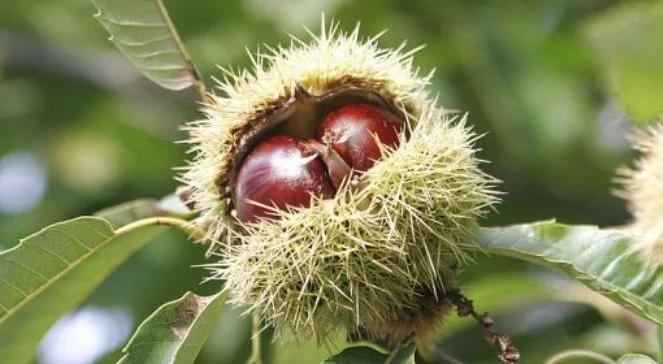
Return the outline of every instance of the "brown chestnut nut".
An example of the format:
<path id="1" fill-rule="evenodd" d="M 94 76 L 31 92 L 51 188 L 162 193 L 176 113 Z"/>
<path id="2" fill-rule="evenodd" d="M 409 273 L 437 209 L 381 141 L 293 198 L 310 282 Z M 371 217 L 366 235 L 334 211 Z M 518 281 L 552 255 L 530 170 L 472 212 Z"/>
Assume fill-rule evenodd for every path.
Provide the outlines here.
<path id="1" fill-rule="evenodd" d="M 404 121 L 396 115 L 386 110 L 370 104 L 352 104 L 343 106 L 329 113 L 320 124 L 317 131 L 317 139 L 326 144 L 330 145 L 339 156 L 353 169 L 359 171 L 365 171 L 374 165 L 375 161 L 381 157 L 381 151 L 375 138 L 379 140 L 382 145 L 393 148 L 398 146 L 399 140 L 399 133 L 404 129 Z"/>
<path id="2" fill-rule="evenodd" d="M 316 152 L 305 143 L 288 136 L 279 135 L 268 139 L 258 144 L 245 158 L 237 176 L 235 191 L 235 206 L 238 219 L 243 222 L 255 222 L 258 218 L 273 216 L 273 211 L 266 207 L 257 204 L 269 206 L 278 209 L 285 209 L 289 206 L 294 207 L 304 207 L 309 206 L 312 195 L 328 198 L 333 198 L 335 190 L 327 174 L 325 166 Z"/>

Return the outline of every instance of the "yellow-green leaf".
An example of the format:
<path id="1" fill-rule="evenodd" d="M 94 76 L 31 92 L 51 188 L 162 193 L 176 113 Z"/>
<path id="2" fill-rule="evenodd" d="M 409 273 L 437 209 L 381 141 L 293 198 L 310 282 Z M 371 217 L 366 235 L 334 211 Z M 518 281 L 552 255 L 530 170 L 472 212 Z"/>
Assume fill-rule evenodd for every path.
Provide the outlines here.
<path id="1" fill-rule="evenodd" d="M 13 248 L 0 253 L 0 357 L 2 362 L 19 363 L 31 362 L 42 337 L 60 316 L 75 308 L 114 270 L 132 254 L 155 238 L 166 227 L 141 224 L 131 229 L 124 225 L 149 217 L 181 214 L 182 210 L 174 209 L 172 203 L 163 203 L 169 199 L 160 201 L 146 199 L 135 201 L 102 211 L 95 217 L 82 217 L 54 224 L 24 239 Z"/>

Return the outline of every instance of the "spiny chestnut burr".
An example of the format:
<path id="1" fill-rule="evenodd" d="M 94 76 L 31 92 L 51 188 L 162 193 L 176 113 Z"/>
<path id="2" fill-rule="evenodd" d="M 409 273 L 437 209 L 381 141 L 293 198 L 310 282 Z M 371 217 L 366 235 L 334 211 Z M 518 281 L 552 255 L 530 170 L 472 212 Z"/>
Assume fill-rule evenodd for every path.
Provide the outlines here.
<path id="1" fill-rule="evenodd" d="M 245 222 L 253 222 L 262 217 L 270 217 L 270 207 L 284 209 L 289 206 L 294 207 L 308 206 L 312 195 L 330 198 L 334 196 L 335 190 L 325 171 L 325 167 L 316 153 L 309 148 L 306 144 L 288 136 L 279 135 L 268 139 L 260 143 L 247 155 L 237 177 L 235 197 L 235 204 L 238 220 Z"/>
<path id="2" fill-rule="evenodd" d="M 393 113 L 373 105 L 365 104 L 352 104 L 343 106 L 329 113 L 320 124 L 317 132 L 319 141 L 330 145 L 337 154 L 353 169 L 359 171 L 367 171 L 381 156 L 381 150 L 375 138 L 377 137 L 383 146 L 392 148 L 397 146 L 399 141 L 399 133 L 403 130 L 404 121 Z"/>
<path id="3" fill-rule="evenodd" d="M 195 223 L 204 228 L 213 253 L 223 258 L 210 266 L 212 279 L 223 280 L 231 305 L 249 308 L 275 328 L 275 338 L 284 339 L 289 331 L 298 339 L 325 342 L 341 328 L 351 332 L 364 327 L 368 333 L 382 333 L 389 322 L 400 322 L 420 300 L 419 287 L 435 292 L 456 287 L 456 267 L 468 260 L 465 244 L 490 206 L 496 203 L 495 179 L 481 171 L 473 143 L 477 140 L 465 117 L 455 117 L 439 105 L 428 89 L 429 76 L 419 75 L 410 50 L 380 48 L 376 36 L 362 40 L 358 27 L 348 34 L 340 30 L 337 24 L 323 25 L 321 31 L 308 42 L 296 39 L 289 47 L 275 47 L 254 57 L 254 70 L 229 71 L 219 85 L 221 92 L 210 94 L 202 119 L 188 123 L 193 157 L 181 177 L 192 190 L 190 198 L 198 212 Z M 297 161 L 273 162 L 270 150 L 290 150 Z M 270 138 L 277 135 L 296 138 L 292 145 L 271 145 Z M 297 171 L 295 182 L 281 175 L 286 165 Z M 264 210 L 256 209 L 249 199 L 265 205 Z M 412 330 L 399 330 L 408 336 Z M 286 188 L 296 186 L 298 193 Z"/>

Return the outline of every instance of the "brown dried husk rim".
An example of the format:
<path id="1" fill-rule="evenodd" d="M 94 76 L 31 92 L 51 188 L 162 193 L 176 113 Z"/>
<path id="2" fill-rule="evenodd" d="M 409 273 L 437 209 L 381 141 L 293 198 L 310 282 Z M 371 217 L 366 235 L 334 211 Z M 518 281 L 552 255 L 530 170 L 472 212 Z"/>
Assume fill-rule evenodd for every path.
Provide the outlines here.
<path id="1" fill-rule="evenodd" d="M 358 29 L 346 34 L 324 28 L 308 45 L 294 39 L 290 48 L 280 48 L 269 54 L 254 56 L 255 71 L 230 73 L 220 87 L 226 97 L 214 96 L 205 109 L 207 118 L 189 125 L 194 157 L 182 179 L 193 189 L 192 200 L 200 214 L 198 222 L 207 229 L 208 237 L 214 244 L 213 252 L 221 257 L 218 264 L 211 265 L 212 277 L 224 280 L 232 303 L 257 309 L 281 334 L 288 326 L 298 337 L 323 339 L 340 324 L 351 331 L 361 327 L 376 331 L 419 303 L 418 292 L 422 287 L 435 294 L 455 283 L 455 271 L 468 259 L 463 248 L 478 219 L 497 199 L 493 190 L 496 180 L 480 171 L 473 147 L 476 137 L 465 125 L 465 118 L 453 120 L 425 91 L 429 77 L 419 77 L 412 65 L 411 52 L 378 48 L 375 38 L 359 42 Z M 255 143 L 271 133 L 306 133 L 313 129 L 318 116 L 338 104 L 365 100 L 399 113 L 407 120 L 407 141 L 403 135 L 397 149 L 385 149 L 383 157 L 352 186 L 346 184 L 332 200 L 314 198 L 310 207 L 276 211 L 277 220 L 241 225 L 230 214 L 233 175 L 244 155 Z"/>

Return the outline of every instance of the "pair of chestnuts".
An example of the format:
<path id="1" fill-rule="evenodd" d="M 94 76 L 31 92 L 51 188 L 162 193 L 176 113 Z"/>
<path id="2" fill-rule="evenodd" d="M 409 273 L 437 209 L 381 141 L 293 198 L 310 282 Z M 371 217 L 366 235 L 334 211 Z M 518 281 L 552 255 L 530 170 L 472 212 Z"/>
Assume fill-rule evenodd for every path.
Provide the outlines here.
<path id="1" fill-rule="evenodd" d="M 342 106 L 328 113 L 318 125 L 314 138 L 303 141 L 287 135 L 273 136 L 257 144 L 244 159 L 238 174 L 235 186 L 234 201 L 238 219 L 242 222 L 254 222 L 262 218 L 269 218 L 273 209 L 286 209 L 290 207 L 309 207 L 312 195 L 326 199 L 333 198 L 337 191 L 353 173 L 360 173 L 369 169 L 381 156 L 384 148 L 396 148 L 399 142 L 399 134 L 403 131 L 405 122 L 400 117 L 389 111 L 368 103 L 359 103 Z"/>

